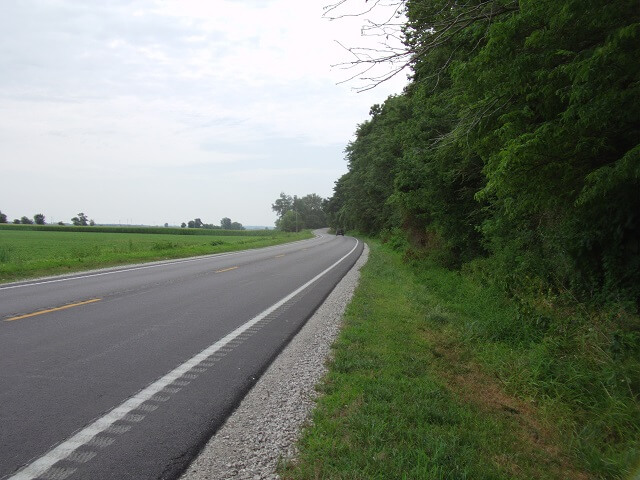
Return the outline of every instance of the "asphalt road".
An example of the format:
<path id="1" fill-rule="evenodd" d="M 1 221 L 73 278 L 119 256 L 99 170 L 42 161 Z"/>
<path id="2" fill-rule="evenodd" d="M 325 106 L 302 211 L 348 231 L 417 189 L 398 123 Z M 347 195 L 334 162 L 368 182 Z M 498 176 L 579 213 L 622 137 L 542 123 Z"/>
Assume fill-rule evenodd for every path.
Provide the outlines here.
<path id="1" fill-rule="evenodd" d="M 354 238 L 323 235 L 310 240 L 256 250 L 158 263 L 0 286 L 0 479 L 176 479 L 270 363 L 358 258 L 363 248 Z"/>

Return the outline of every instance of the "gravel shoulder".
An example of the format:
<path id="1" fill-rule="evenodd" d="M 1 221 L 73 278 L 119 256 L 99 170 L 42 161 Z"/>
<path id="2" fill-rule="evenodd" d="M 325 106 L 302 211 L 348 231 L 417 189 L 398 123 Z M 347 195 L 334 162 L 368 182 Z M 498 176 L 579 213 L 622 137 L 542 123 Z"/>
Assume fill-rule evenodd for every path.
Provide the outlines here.
<path id="1" fill-rule="evenodd" d="M 369 250 L 365 243 L 363 253 L 354 266 L 343 278 L 306 324 L 270 366 L 222 427 L 210 440 L 182 476 L 180 480 L 257 479 L 275 480 L 279 478 L 275 471 L 280 459 L 295 457 L 295 442 L 315 403 L 315 386 L 326 373 L 326 364 L 330 349 L 340 330 L 343 314 L 358 283 L 360 268 L 366 263 Z"/>

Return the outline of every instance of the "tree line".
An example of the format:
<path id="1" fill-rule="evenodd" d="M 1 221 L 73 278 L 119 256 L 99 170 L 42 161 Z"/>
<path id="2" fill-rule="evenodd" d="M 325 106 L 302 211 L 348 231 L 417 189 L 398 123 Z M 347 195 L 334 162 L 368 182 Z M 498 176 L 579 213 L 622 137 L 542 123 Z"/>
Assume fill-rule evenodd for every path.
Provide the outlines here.
<path id="1" fill-rule="evenodd" d="M 272 209 L 278 216 L 276 222 L 276 228 L 282 231 L 295 232 L 305 229 L 312 229 L 326 227 L 328 224 L 327 216 L 325 210 L 328 201 L 314 193 L 306 195 L 302 197 L 288 195 L 281 191 L 279 198 L 272 204 Z"/>
<path id="2" fill-rule="evenodd" d="M 11 222 L 14 224 L 27 224 L 46 225 L 46 219 L 45 215 L 41 213 L 37 213 L 31 218 L 23 216 L 19 219 L 15 219 Z M 95 225 L 94 220 L 90 219 L 83 213 L 80 213 L 71 219 L 71 223 L 75 226 L 91 226 Z M 0 211 L 0 223 L 8 223 L 8 219 L 7 215 Z M 61 221 L 56 223 L 61 226 L 65 223 Z"/>
<path id="3" fill-rule="evenodd" d="M 203 223 L 201 219 L 197 218 L 181 224 L 181 228 L 195 228 L 214 229 L 237 230 L 245 230 L 245 228 L 241 223 L 233 221 L 229 217 L 225 217 L 220 220 L 220 225 L 208 224 Z M 12 224 L 29 224 L 46 225 L 46 220 L 45 215 L 39 213 L 34 215 L 32 219 L 28 217 L 24 216 L 19 219 L 14 219 Z M 71 219 L 71 224 L 75 226 L 95 226 L 95 221 L 90 219 L 85 213 L 81 212 Z M 8 223 L 8 219 L 7 215 L 0 211 L 0 223 Z M 56 224 L 63 226 L 65 223 L 61 221 Z M 167 222 L 164 227 L 168 227 Z"/>
<path id="4" fill-rule="evenodd" d="M 413 255 L 426 255 L 454 269 L 481 260 L 489 264 L 493 277 L 512 291 L 567 292 L 576 299 L 601 304 L 615 302 L 636 313 L 640 305 L 640 6 L 637 0 L 541 0 L 537 1 L 487 0 L 454 3 L 447 0 L 408 0 L 397 3 L 407 17 L 399 29 L 405 48 L 401 53 L 361 56 L 353 63 L 404 62 L 411 68 L 411 80 L 402 94 L 389 97 L 383 104 L 371 106 L 370 117 L 356 128 L 355 139 L 346 146 L 347 173 L 338 179 L 326 207 L 331 224 L 398 241 Z"/>
<path id="5" fill-rule="evenodd" d="M 181 225 L 181 228 L 194 228 L 213 229 L 236 230 L 245 230 L 245 227 L 241 223 L 232 221 L 229 217 L 225 217 L 220 220 L 220 225 L 208 224 L 203 223 L 200 218 L 196 218 L 185 223 L 184 221 Z"/>
<path id="6" fill-rule="evenodd" d="M 45 225 L 45 215 L 39 213 L 30 218 L 26 216 L 23 216 L 19 219 L 14 219 L 12 223 L 15 224 L 32 224 Z M 8 219 L 7 215 L 0 211 L 0 223 L 8 223 Z"/>

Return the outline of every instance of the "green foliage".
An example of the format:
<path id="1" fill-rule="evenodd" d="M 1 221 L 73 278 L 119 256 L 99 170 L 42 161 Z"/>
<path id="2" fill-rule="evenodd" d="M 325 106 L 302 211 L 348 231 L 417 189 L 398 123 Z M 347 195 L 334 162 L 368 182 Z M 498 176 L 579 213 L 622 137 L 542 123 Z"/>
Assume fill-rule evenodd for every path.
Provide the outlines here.
<path id="1" fill-rule="evenodd" d="M 300 198 L 294 197 L 294 209 L 302 217 L 304 224 L 304 228 L 316 229 L 328 226 L 327 225 L 327 220 L 324 208 L 324 199 L 315 193 L 311 193 Z"/>
<path id="2" fill-rule="evenodd" d="M 558 411 L 575 452 L 594 476 L 618 478 L 637 455 L 640 419 L 638 411 L 640 338 L 640 116 L 640 4 L 637 0 L 545 0 L 450 2 L 443 0 L 407 0 L 404 32 L 414 77 L 403 93 L 371 108 L 371 118 L 357 127 L 356 137 L 346 148 L 349 171 L 338 180 L 327 208 L 331 225 L 355 229 L 377 236 L 427 272 L 419 278 L 433 290 L 442 290 L 437 322 L 448 325 L 454 317 L 461 333 L 510 390 Z M 486 307 L 495 295 L 506 292 L 513 308 L 499 312 Z M 462 271 L 487 290 L 477 291 L 454 272 L 432 270 L 433 264 Z"/>
<path id="3" fill-rule="evenodd" d="M 241 223 L 237 222 L 233 222 L 229 217 L 225 217 L 220 220 L 220 225 L 208 224 L 204 223 L 200 218 L 195 218 L 194 220 L 190 220 L 187 225 L 184 221 L 181 225 L 181 228 L 186 228 L 187 226 L 191 229 L 205 229 L 214 230 L 218 229 L 231 230 L 245 230 Z M 168 224 L 165 224 L 165 227 L 168 227 Z"/>
<path id="4" fill-rule="evenodd" d="M 300 230 L 303 224 L 300 219 L 298 214 L 292 210 L 288 210 L 276 223 L 276 226 L 278 230 L 286 232 L 296 232 Z"/>
<path id="5" fill-rule="evenodd" d="M 275 200 L 274 204 L 272 204 L 272 210 L 277 214 L 279 218 L 283 217 L 287 211 L 292 210 L 293 206 L 293 199 L 291 196 L 287 195 L 283 192 L 281 192 L 279 198 Z"/>
<path id="6" fill-rule="evenodd" d="M 151 247 L 152 250 L 156 250 L 160 251 L 165 250 L 170 250 L 178 247 L 179 245 L 180 244 L 174 242 L 168 241 L 162 241 L 160 242 L 155 242 Z"/>
<path id="7" fill-rule="evenodd" d="M 45 217 L 43 214 L 39 213 L 34 215 L 34 220 L 35 224 L 40 225 L 44 225 L 45 223 Z"/>
<path id="8" fill-rule="evenodd" d="M 240 222 L 233 222 L 230 218 L 226 217 L 225 217 L 221 219 L 221 227 L 222 229 L 231 230 L 243 230 L 245 229 Z M 205 224 L 204 228 L 208 228 L 207 224 L 206 226 Z"/>
<path id="9" fill-rule="evenodd" d="M 83 227 L 47 224 L 42 226 L 36 225 L 19 225 L 21 226 L 6 224 L 8 225 L 0 225 L 0 230 L 32 230 L 62 232 L 82 232 L 105 233 L 125 233 L 148 234 L 163 234 L 205 236 L 262 236 L 274 232 L 271 230 L 235 230 L 209 229 L 205 228 L 199 229 L 173 228 L 159 227 L 128 227 L 120 226 L 116 227 L 102 226 L 91 226 Z"/>
<path id="10" fill-rule="evenodd" d="M 584 311 L 550 310 L 539 304 L 521 305 L 493 286 L 484 285 L 478 268 L 457 272 L 424 261 L 408 264 L 399 253 L 370 240 L 370 256 L 344 320 L 345 325 L 335 346 L 329 373 L 320 387 L 322 394 L 312 421 L 303 434 L 298 458 L 281 470 L 283 478 L 506 478 L 513 479 L 628 478 L 640 453 L 640 355 L 637 319 Z M 630 322 L 623 336 L 616 327 L 620 322 Z"/>
<path id="11" fill-rule="evenodd" d="M 491 204 L 492 214 L 483 224 L 482 229 L 490 250 L 500 257 L 505 269 L 537 277 L 556 288 L 569 288 L 585 299 L 597 295 L 605 299 L 640 299 L 640 277 L 638 272 L 640 227 L 640 204 L 638 170 L 640 71 L 637 60 L 640 31 L 637 2 L 547 2 L 523 5 L 521 13 L 493 26 L 490 42 L 475 58 L 457 72 L 457 80 L 468 89 L 472 112 L 483 107 L 482 99 L 496 95 L 496 84 L 505 103 L 475 131 L 476 143 L 485 160 L 486 185 L 478 194 L 478 198 Z"/>
<path id="12" fill-rule="evenodd" d="M 403 145 L 400 136 L 410 112 L 406 98 L 402 96 L 390 97 L 383 105 L 374 105 L 371 109 L 371 119 L 358 126 L 355 139 L 346 147 L 346 155 L 349 165 L 349 172 L 341 177 L 336 184 L 334 197 L 327 203 L 331 226 L 360 231 L 367 234 L 375 234 L 386 228 L 398 227 L 401 222 L 390 200 L 393 191 L 394 177 L 398 163 L 403 153 Z"/>
<path id="13" fill-rule="evenodd" d="M 74 226 L 88 226 L 89 222 L 88 218 L 85 214 L 81 212 L 77 216 L 72 218 L 71 221 Z"/>
<path id="14" fill-rule="evenodd" d="M 285 465 L 279 474 L 286 479 L 342 478 L 347 479 L 443 479 L 486 478 L 505 479 L 510 477 L 488 458 L 518 442 L 509 442 L 510 435 L 505 426 L 456 400 L 433 369 L 433 353 L 421 333 L 422 319 L 412 300 L 413 284 L 410 271 L 400 265 L 399 258 L 379 253 L 376 245 L 372 245 L 372 253 L 363 271 L 358 290 L 345 315 L 343 330 L 335 345 L 329 373 L 320 387 L 322 394 L 310 425 L 306 429 L 299 444 L 299 453 L 296 460 Z"/>
<path id="15" fill-rule="evenodd" d="M 640 376 L 640 318 L 617 310 L 576 309 L 574 299 L 564 297 L 542 298 L 538 292 L 526 295 L 521 292 L 517 298 L 507 298 L 495 284 L 482 285 L 481 265 L 466 269 L 463 275 L 423 263 L 415 265 L 416 277 L 423 291 L 415 297 L 438 306 L 448 319 L 447 327 L 457 331 L 490 373 L 497 376 L 509 392 L 534 403 L 562 429 L 565 445 L 571 445 L 572 453 L 595 478 L 624 478 L 640 453 L 640 384 L 637 380 Z"/>
<path id="16" fill-rule="evenodd" d="M 299 231 L 305 228 L 313 229 L 327 227 L 327 216 L 325 210 L 325 200 L 317 194 L 310 194 L 300 198 L 296 196 L 291 197 L 282 192 L 277 200 L 272 205 L 272 210 L 277 213 L 279 218 L 276 222 L 276 228 L 283 231 Z"/>
<path id="17" fill-rule="evenodd" d="M 3 213 L 0 210 L 0 223 L 7 223 L 7 215 Z"/>
<path id="18" fill-rule="evenodd" d="M 371 118 L 357 127 L 355 139 L 345 148 L 349 171 L 336 182 L 333 196 L 326 204 L 331 226 L 355 229 L 374 236 L 402 227 L 411 256 L 430 256 L 447 266 L 457 268 L 477 258 L 491 256 L 496 281 L 509 280 L 509 292 L 532 287 L 570 293 L 578 300 L 601 305 L 616 301 L 634 313 L 640 305 L 640 89 L 640 5 L 637 1 L 567 0 L 465 2 L 453 5 L 445 0 L 407 0 L 405 40 L 412 57 L 413 78 L 405 92 L 371 108 Z"/>
<path id="19" fill-rule="evenodd" d="M 8 246 L 0 246 L 0 263 L 7 263 L 10 261 L 12 248 Z"/>

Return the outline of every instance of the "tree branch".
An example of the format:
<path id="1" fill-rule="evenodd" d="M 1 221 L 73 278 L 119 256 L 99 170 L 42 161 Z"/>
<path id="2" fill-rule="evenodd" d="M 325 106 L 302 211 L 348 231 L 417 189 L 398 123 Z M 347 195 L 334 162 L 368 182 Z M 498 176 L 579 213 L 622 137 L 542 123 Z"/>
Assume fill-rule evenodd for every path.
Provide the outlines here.
<path id="1" fill-rule="evenodd" d="M 346 83 L 357 78 L 367 83 L 354 88 L 359 92 L 369 90 L 392 78 L 405 69 L 413 66 L 432 51 L 450 43 L 463 31 L 477 22 L 488 22 L 487 29 L 496 17 L 519 10 L 518 0 L 514 0 L 504 5 L 498 5 L 499 0 L 483 0 L 478 3 L 469 1 L 462 3 L 451 1 L 445 2 L 442 8 L 431 15 L 432 20 L 421 24 L 406 22 L 399 23 L 394 19 L 401 18 L 405 13 L 410 0 L 376 0 L 370 3 L 366 9 L 355 13 L 339 13 L 339 9 L 347 4 L 349 0 L 341 0 L 325 7 L 324 17 L 333 20 L 350 17 L 363 17 L 382 7 L 393 9 L 380 23 L 367 18 L 361 29 L 362 37 L 376 37 L 385 39 L 375 47 L 348 47 L 339 42 L 337 43 L 353 56 L 353 60 L 332 65 L 344 69 L 357 69 L 356 73 L 339 84 Z M 387 71 L 378 75 L 364 76 L 375 68 L 380 68 L 387 65 Z M 436 75 L 436 86 L 442 69 L 447 69 L 452 59 L 451 55 Z M 479 39 L 474 49 L 481 43 L 483 37 Z"/>

